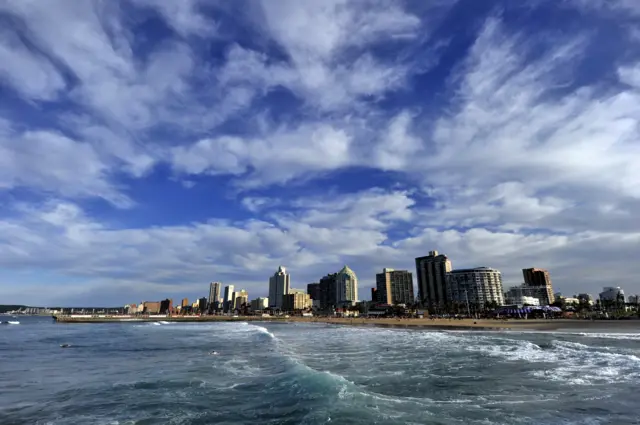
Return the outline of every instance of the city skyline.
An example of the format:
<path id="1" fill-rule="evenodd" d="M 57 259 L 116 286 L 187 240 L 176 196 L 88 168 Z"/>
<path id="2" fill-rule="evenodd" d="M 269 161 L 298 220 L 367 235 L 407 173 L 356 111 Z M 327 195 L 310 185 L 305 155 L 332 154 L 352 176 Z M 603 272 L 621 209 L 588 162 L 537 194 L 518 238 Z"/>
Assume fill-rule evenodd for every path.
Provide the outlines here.
<path id="1" fill-rule="evenodd" d="M 68 1 L 0 1 L 3 29 L 0 33 L 0 299 L 10 303 L 45 305 L 116 305 L 135 300 L 202 296 L 202 285 L 215 280 L 265 296 L 264 281 L 281 263 L 288 267 L 298 288 L 348 264 L 360 278 L 357 299 L 367 299 L 377 273 L 385 267 L 414 271 L 414 260 L 435 248 L 453 260 L 454 270 L 487 266 L 500 270 L 504 287 L 522 284 L 522 268 L 541 267 L 551 271 L 554 286 L 564 293 L 597 292 L 604 286 L 622 282 L 629 293 L 640 293 L 634 261 L 640 254 L 640 172 L 638 168 L 640 120 L 639 2 L 625 0 L 339 1 L 88 0 Z"/>

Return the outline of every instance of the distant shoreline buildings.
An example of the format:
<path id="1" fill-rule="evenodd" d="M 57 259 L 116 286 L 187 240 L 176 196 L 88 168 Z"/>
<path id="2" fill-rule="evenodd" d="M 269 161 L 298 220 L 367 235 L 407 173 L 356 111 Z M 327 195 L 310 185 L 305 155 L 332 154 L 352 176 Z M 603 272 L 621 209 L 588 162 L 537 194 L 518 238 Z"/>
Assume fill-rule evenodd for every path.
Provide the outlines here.
<path id="1" fill-rule="evenodd" d="M 414 294 L 413 272 L 406 270 L 398 270 L 387 267 L 375 274 L 375 285 L 371 290 L 371 300 L 358 300 L 359 276 L 346 264 L 337 272 L 327 274 L 315 282 L 307 283 L 306 290 L 291 288 L 291 276 L 282 264 L 268 280 L 268 297 L 260 297 L 250 300 L 248 292 L 243 289 L 236 292 L 234 284 L 223 286 L 222 282 L 215 281 L 210 283 L 208 297 L 203 297 L 190 304 L 187 298 L 182 299 L 180 305 L 174 306 L 172 298 L 157 302 L 147 301 L 126 306 L 125 311 L 136 314 L 229 314 L 296 314 L 309 315 L 314 314 L 348 316 L 363 314 L 368 316 L 412 314 L 418 316 L 425 315 L 476 315 L 491 312 L 527 312 L 533 309 L 541 313 L 559 310 L 557 305 L 594 305 L 593 297 L 588 294 L 581 294 L 571 297 L 563 297 L 558 293 L 554 293 L 549 271 L 541 268 L 526 268 L 521 270 L 524 282 L 505 291 L 501 271 L 491 267 L 453 269 L 451 258 L 433 249 L 428 255 L 415 258 L 417 294 Z M 617 307 L 625 304 L 624 291 L 618 287 L 605 287 L 596 304 Z M 629 297 L 629 303 L 640 304 L 640 296 L 633 295 Z"/>

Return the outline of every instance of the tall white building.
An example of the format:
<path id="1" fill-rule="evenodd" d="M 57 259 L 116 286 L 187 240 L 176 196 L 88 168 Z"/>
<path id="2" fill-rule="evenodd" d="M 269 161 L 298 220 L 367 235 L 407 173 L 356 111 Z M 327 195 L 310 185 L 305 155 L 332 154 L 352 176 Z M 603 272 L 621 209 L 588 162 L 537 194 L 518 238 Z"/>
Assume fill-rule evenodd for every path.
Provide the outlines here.
<path id="1" fill-rule="evenodd" d="M 211 282 L 210 284 L 210 288 L 208 300 L 209 305 L 212 306 L 217 302 L 218 302 L 220 298 L 221 288 L 221 283 L 219 282 Z"/>
<path id="2" fill-rule="evenodd" d="M 286 268 L 280 265 L 278 270 L 269 280 L 269 308 L 282 309 L 283 300 L 283 296 L 289 294 L 290 290 L 290 275 L 286 272 Z"/>
<path id="3" fill-rule="evenodd" d="M 447 287 L 451 301 L 461 306 L 468 304 L 475 309 L 484 309 L 487 304 L 494 302 L 498 305 L 504 305 L 504 296 L 501 275 L 499 270 L 487 267 L 477 267 L 479 268 L 454 270 L 447 274 Z"/>
<path id="4" fill-rule="evenodd" d="M 358 282 L 356 274 L 346 265 L 336 274 L 336 301 L 337 305 L 354 305 L 358 300 Z"/>

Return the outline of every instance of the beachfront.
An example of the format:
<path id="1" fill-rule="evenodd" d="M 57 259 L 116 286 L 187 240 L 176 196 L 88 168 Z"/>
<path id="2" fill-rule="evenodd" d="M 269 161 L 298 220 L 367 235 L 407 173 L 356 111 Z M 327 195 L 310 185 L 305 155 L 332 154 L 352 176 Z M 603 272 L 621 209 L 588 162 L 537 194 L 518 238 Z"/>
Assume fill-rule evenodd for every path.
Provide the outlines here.
<path id="1" fill-rule="evenodd" d="M 312 323 L 324 323 L 340 325 L 393 327 L 412 328 L 502 330 L 613 330 L 635 332 L 640 330 L 640 320 L 590 320 L 568 319 L 536 319 L 524 320 L 512 319 L 508 320 L 486 319 L 435 319 L 374 318 L 294 317 L 274 316 L 270 317 L 254 316 L 184 316 L 144 318 L 124 318 L 120 316 L 92 317 L 56 316 L 57 323 L 110 323 L 133 322 L 205 322 L 258 321 L 267 322 Z"/>

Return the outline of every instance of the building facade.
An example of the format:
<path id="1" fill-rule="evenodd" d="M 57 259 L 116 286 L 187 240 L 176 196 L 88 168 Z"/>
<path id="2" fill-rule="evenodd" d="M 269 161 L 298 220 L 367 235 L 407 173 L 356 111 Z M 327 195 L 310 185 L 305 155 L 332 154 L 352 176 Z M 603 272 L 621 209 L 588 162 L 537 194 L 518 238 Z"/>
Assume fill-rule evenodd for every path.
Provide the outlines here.
<path id="1" fill-rule="evenodd" d="M 241 308 L 243 304 L 247 304 L 248 302 L 248 293 L 246 290 L 242 289 L 242 290 L 234 292 L 232 298 L 232 305 L 230 306 L 230 310 L 236 310 Z"/>
<path id="2" fill-rule="evenodd" d="M 209 295 L 208 300 L 208 304 L 211 306 L 219 302 L 220 297 L 221 293 L 221 283 L 219 282 L 211 282 L 210 285 Z"/>
<path id="3" fill-rule="evenodd" d="M 376 288 L 375 294 L 376 298 L 375 301 L 382 304 L 392 304 L 392 300 L 391 279 L 389 271 L 394 269 L 389 269 L 385 268 L 382 273 L 376 274 Z"/>
<path id="4" fill-rule="evenodd" d="M 400 304 L 412 304 L 414 300 L 413 280 L 412 273 L 405 270 L 396 270 L 389 268 L 384 268 L 382 273 L 376 274 L 376 301 L 383 304 L 391 304 L 395 305 Z"/>
<path id="5" fill-rule="evenodd" d="M 159 314 L 161 306 L 161 302 L 144 302 L 143 305 L 143 312 L 147 314 Z"/>
<path id="6" fill-rule="evenodd" d="M 537 306 L 541 305 L 539 298 L 530 294 L 535 293 L 535 290 L 530 290 L 521 286 L 516 286 L 511 288 L 505 293 L 504 300 L 506 305 L 522 305 Z"/>
<path id="7" fill-rule="evenodd" d="M 166 299 L 160 302 L 160 314 L 172 314 L 173 312 L 173 300 L 171 299 Z"/>
<path id="8" fill-rule="evenodd" d="M 415 258 L 419 297 L 419 302 L 424 306 L 430 309 L 440 309 L 445 308 L 449 305 L 447 286 L 447 275 L 452 269 L 451 262 L 446 256 L 435 251 L 430 251 L 429 256 Z"/>
<path id="9" fill-rule="evenodd" d="M 289 293 L 290 287 L 290 275 L 286 272 L 286 268 L 282 266 L 279 266 L 278 271 L 271 276 L 269 282 L 269 307 L 275 309 L 282 309 L 283 297 Z"/>
<path id="10" fill-rule="evenodd" d="M 341 306 L 346 305 L 355 305 L 358 300 L 358 281 L 355 272 L 345 265 L 336 275 L 336 304 Z"/>
<path id="11" fill-rule="evenodd" d="M 307 292 L 312 300 L 320 300 L 321 296 L 320 284 L 318 283 L 311 283 L 307 284 Z"/>
<path id="12" fill-rule="evenodd" d="M 335 306 L 337 302 L 336 300 L 337 290 L 337 273 L 333 273 L 327 275 L 320 279 L 320 308 L 324 310 Z"/>
<path id="13" fill-rule="evenodd" d="M 224 290 L 223 307 L 223 311 L 226 313 L 233 309 L 233 304 L 234 296 L 233 298 L 234 289 L 234 285 L 227 285 Z"/>
<path id="14" fill-rule="evenodd" d="M 283 298 L 283 303 L 282 310 L 291 312 L 296 311 L 305 310 L 312 307 L 312 302 L 309 294 L 308 294 L 303 291 L 296 291 L 291 293 L 284 295 Z"/>
<path id="15" fill-rule="evenodd" d="M 260 311 L 265 310 L 269 306 L 268 302 L 268 298 L 264 297 L 259 297 L 251 301 L 251 309 L 254 311 Z"/>
<path id="16" fill-rule="evenodd" d="M 604 287 L 602 292 L 599 295 L 599 299 L 602 301 L 607 301 L 620 302 L 620 299 L 623 303 L 625 299 L 624 291 L 619 287 Z"/>
<path id="17" fill-rule="evenodd" d="M 522 269 L 524 280 L 524 284 L 523 286 L 537 289 L 536 297 L 539 298 L 541 305 L 549 305 L 555 302 L 555 297 L 549 272 L 545 269 L 532 268 Z"/>
<path id="18" fill-rule="evenodd" d="M 501 274 L 499 270 L 487 267 L 480 267 L 471 269 L 453 270 L 447 274 L 447 281 L 448 297 L 453 304 L 464 307 L 468 305 L 471 310 L 481 310 L 486 308 L 491 304 L 495 303 L 499 306 L 505 304 L 503 291 Z"/>

